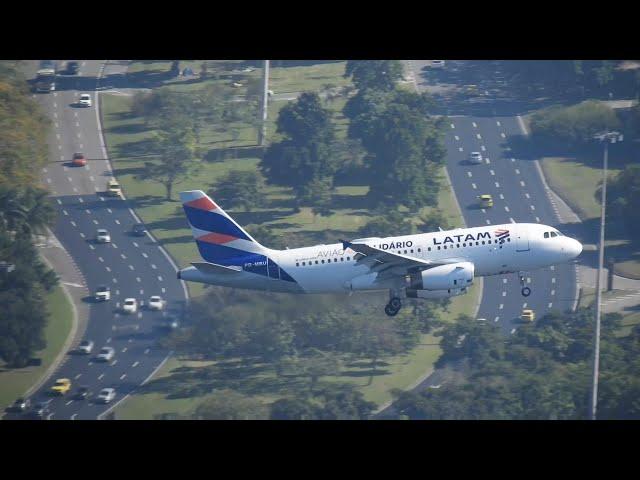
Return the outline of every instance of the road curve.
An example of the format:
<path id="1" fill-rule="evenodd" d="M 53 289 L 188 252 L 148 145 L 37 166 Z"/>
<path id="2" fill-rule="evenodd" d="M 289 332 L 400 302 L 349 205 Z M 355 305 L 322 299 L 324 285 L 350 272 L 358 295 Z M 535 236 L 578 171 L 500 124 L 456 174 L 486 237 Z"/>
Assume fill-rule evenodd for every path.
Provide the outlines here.
<path id="1" fill-rule="evenodd" d="M 47 382 L 32 395 L 32 402 L 52 398 L 50 419 L 95 419 L 109 410 L 153 374 L 170 354 L 156 342 L 164 333 L 159 327 L 167 313 L 182 316 L 188 299 L 185 285 L 176 279 L 176 269 L 170 258 L 151 236 L 135 237 L 128 233 L 138 220 L 126 199 L 103 196 L 107 181 L 114 175 L 103 142 L 99 112 L 99 90 L 108 86 L 114 79 L 123 80 L 129 62 L 82 61 L 79 76 L 60 76 L 55 93 L 35 95 L 53 122 L 50 144 L 50 161 L 42 171 L 43 182 L 50 191 L 58 212 L 54 233 L 79 266 L 89 292 L 93 293 L 99 284 L 111 286 L 112 300 L 94 304 L 89 296 L 83 300 L 90 306 L 88 322 L 83 338 L 95 341 L 94 353 L 88 356 L 69 354 Z M 89 387 L 95 396 L 103 387 L 116 388 L 116 399 L 109 405 L 97 404 L 90 400 L 75 400 L 70 396 L 50 397 L 48 392 L 55 378 L 69 378 L 73 383 L 72 393 L 80 385 Z M 123 315 L 118 308 L 127 296 L 146 302 L 154 294 L 162 296 L 168 303 L 164 312 L 151 312 L 143 308 L 133 315 Z M 117 353 L 110 363 L 95 363 L 94 355 L 102 346 L 112 346 Z M 97 228 L 106 228 L 111 234 L 112 244 L 94 244 L 93 239 Z M 86 167 L 70 167 L 69 163 L 74 152 L 83 152 L 89 161 Z M 93 106 L 89 108 L 76 107 L 75 102 L 81 93 L 91 93 Z M 14 414 L 6 418 L 17 418 Z"/>

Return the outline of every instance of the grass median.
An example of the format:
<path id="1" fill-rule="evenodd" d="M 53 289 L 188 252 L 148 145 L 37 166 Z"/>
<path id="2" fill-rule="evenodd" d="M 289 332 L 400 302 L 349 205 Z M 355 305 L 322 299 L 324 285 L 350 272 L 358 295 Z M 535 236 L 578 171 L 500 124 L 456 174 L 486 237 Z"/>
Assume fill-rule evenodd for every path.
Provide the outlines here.
<path id="1" fill-rule="evenodd" d="M 151 132 L 145 129 L 143 120 L 131 114 L 131 97 L 102 94 L 102 116 L 107 145 L 116 175 L 140 217 L 181 267 L 200 257 L 179 202 L 165 200 L 163 186 L 152 182 L 141 182 L 135 178 L 147 158 L 136 153 L 136 148 L 150 138 Z M 265 205 L 250 212 L 231 212 L 235 219 L 251 233 L 251 226 L 266 225 L 277 235 L 339 232 L 353 235 L 372 218 L 364 200 L 369 187 L 358 185 L 342 185 L 335 188 L 334 197 L 339 205 L 330 216 L 315 216 L 310 208 L 293 209 L 292 194 L 289 188 L 269 186 L 266 191 Z M 174 393 L 201 377 L 209 378 L 217 367 L 215 362 L 199 362 L 173 358 L 164 365 L 148 386 L 119 406 L 116 412 L 117 418 L 151 418 L 156 414 L 170 412 L 185 413 L 193 409 L 207 394 L 180 397 Z M 391 399 L 389 391 L 394 388 L 406 388 L 430 371 L 441 352 L 438 339 L 430 335 L 423 335 L 417 347 L 408 354 L 385 358 L 384 373 L 367 377 L 368 365 L 351 362 L 350 375 L 341 374 L 325 378 L 325 381 L 346 381 L 356 384 L 368 400 L 381 404 Z M 271 68 L 274 91 L 297 92 L 325 88 L 327 84 L 343 86 L 347 83 L 341 76 L 344 69 L 344 61 L 307 66 Z M 207 190 L 211 184 L 230 170 L 256 170 L 259 159 L 251 156 L 233 157 L 213 162 L 200 162 L 196 172 L 187 179 L 175 185 L 174 191 L 197 189 Z M 274 371 L 265 368 L 252 375 L 248 375 L 231 388 L 248 391 L 267 403 L 287 394 L 292 385 L 277 377 Z M 461 313 L 471 314 L 479 299 L 479 289 L 475 286 L 467 295 L 453 298 L 448 312 L 443 313 L 444 320 L 451 321 Z M 452 226 L 464 226 L 452 193 L 443 183 L 437 205 Z M 340 98 L 328 103 L 336 114 L 339 136 L 346 135 L 347 122 L 340 113 L 345 100 Z M 270 106 L 269 136 L 275 133 L 275 117 L 286 101 L 273 101 Z M 206 290 L 200 284 L 189 284 L 191 296 L 201 296 Z M 161 66 L 156 63 L 137 63 L 136 69 L 139 73 L 145 65 L 155 69 L 168 68 L 167 61 Z M 246 145 L 246 140 L 225 140 L 227 147 Z M 181 89 L 180 84 L 173 84 L 172 89 Z M 183 374 L 185 370 L 192 372 L 191 376 Z M 426 208 L 420 213 L 427 213 L 430 209 Z"/>

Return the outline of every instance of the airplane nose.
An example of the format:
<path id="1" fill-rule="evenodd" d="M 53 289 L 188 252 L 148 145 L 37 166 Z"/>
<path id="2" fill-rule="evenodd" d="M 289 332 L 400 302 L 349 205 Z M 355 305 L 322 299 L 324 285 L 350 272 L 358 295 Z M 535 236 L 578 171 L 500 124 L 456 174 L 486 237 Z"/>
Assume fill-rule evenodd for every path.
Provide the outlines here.
<path id="1" fill-rule="evenodd" d="M 582 244 L 578 241 L 574 239 L 570 239 L 571 241 L 569 247 L 569 252 L 571 253 L 572 257 L 572 258 L 576 258 L 578 256 L 582 253 L 583 248 Z"/>

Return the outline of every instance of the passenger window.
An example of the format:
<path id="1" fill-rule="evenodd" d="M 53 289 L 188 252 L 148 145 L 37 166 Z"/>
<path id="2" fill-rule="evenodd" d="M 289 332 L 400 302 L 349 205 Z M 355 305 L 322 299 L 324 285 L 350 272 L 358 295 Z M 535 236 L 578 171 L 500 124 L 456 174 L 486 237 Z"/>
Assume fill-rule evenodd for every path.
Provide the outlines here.
<path id="1" fill-rule="evenodd" d="M 482 241 L 482 245 L 485 245 L 485 241 Z"/>
<path id="2" fill-rule="evenodd" d="M 431 247 L 428 247 L 428 251 L 431 251 Z"/>
<path id="3" fill-rule="evenodd" d="M 421 250 L 422 249 L 418 248 L 418 252 L 421 252 Z"/>
<path id="4" fill-rule="evenodd" d="M 334 258 L 334 263 L 337 263 L 338 259 L 337 261 L 337 258 Z"/>
<path id="5" fill-rule="evenodd" d="M 318 263 L 317 259 L 315 262 L 316 266 Z"/>
<path id="6" fill-rule="evenodd" d="M 326 262 L 323 260 L 321 260 L 321 263 L 323 264 Z"/>
<path id="7" fill-rule="evenodd" d="M 549 238 L 549 232 L 544 232 L 544 236 L 545 240 L 547 238 Z"/>
<path id="8" fill-rule="evenodd" d="M 342 257 L 341 256 L 340 261 L 344 261 L 344 257 Z"/>
<path id="9" fill-rule="evenodd" d="M 347 261 L 350 261 L 350 257 L 347 257 Z"/>
<path id="10" fill-rule="evenodd" d="M 440 246 L 437 247 L 439 251 L 441 248 Z"/>
<path id="11" fill-rule="evenodd" d="M 297 261 L 296 263 L 296 267 L 299 267 L 299 263 Z"/>
<path id="12" fill-rule="evenodd" d="M 493 242 L 490 240 L 488 240 L 488 243 L 490 244 Z"/>

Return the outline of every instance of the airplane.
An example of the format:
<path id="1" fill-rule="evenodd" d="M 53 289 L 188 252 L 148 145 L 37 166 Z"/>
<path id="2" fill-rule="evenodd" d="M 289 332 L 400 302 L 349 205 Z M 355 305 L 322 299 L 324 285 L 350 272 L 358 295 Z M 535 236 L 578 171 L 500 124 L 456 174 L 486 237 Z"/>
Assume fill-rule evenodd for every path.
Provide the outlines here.
<path id="1" fill-rule="evenodd" d="M 178 270 L 177 276 L 180 280 L 244 289 L 302 294 L 388 290 L 390 298 L 385 308 L 386 315 L 394 316 L 401 310 L 402 298 L 439 299 L 465 294 L 476 277 L 507 274 L 518 272 L 523 296 L 528 297 L 532 293 L 525 280 L 526 271 L 543 268 L 575 259 L 582 251 L 581 243 L 546 225 L 530 223 L 515 223 L 382 238 L 377 237 L 343 240 L 339 243 L 281 250 L 270 249 L 262 245 L 241 227 L 202 190 L 180 191 L 180 199 L 203 261 L 192 262 L 192 266 Z"/>

